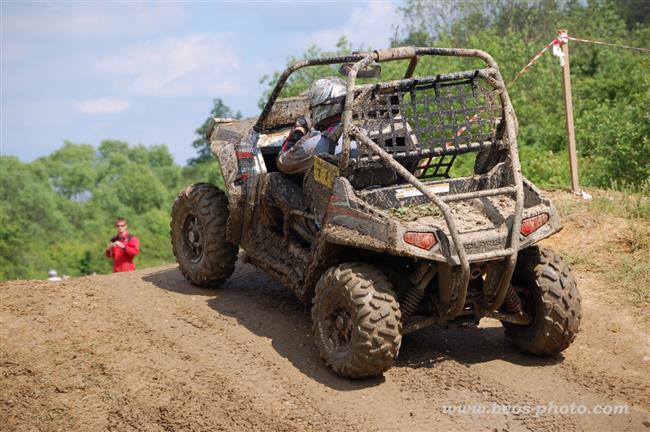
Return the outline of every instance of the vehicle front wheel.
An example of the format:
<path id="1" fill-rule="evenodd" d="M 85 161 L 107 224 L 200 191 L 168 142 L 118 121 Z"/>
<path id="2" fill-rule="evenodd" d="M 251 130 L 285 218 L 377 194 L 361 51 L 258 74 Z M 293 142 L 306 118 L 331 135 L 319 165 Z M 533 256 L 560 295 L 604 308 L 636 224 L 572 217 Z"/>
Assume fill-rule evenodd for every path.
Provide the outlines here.
<path id="1" fill-rule="evenodd" d="M 312 308 L 313 329 L 316 343 L 324 360 L 335 372 L 345 377 L 360 378 L 379 375 L 391 367 L 398 354 L 401 342 L 401 315 L 397 298 L 387 277 L 376 267 L 363 263 L 345 263 L 327 270 L 318 282 Z"/>
<path id="2" fill-rule="evenodd" d="M 226 226 L 228 218 L 228 200 L 224 193 L 214 185 L 203 183 L 199 183 L 188 187 L 178 195 L 172 207 L 171 234 L 173 251 L 181 271 L 185 278 L 193 284 L 202 287 L 210 287 L 218 285 L 225 281 L 233 273 L 239 247 L 226 241 Z"/>
<path id="3" fill-rule="evenodd" d="M 550 249 L 534 246 L 520 251 L 512 281 L 512 285 L 522 301 L 523 310 L 533 318 L 533 323 L 526 326 L 503 322 L 506 335 L 514 341 L 522 351 L 537 355 L 555 355 L 566 349 L 575 338 L 579 330 L 581 315 L 581 298 L 574 278 L 569 267 L 557 253 Z"/>

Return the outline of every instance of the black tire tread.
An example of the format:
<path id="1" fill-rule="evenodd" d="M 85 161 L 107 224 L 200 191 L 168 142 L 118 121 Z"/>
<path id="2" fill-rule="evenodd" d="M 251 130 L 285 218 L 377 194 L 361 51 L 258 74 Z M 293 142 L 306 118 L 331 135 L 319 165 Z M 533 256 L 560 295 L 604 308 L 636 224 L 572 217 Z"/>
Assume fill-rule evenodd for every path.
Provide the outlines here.
<path id="1" fill-rule="evenodd" d="M 230 277 L 234 271 L 238 252 L 238 247 L 226 241 L 226 227 L 228 219 L 228 201 L 226 195 L 214 185 L 206 183 L 198 183 L 187 187 L 178 195 L 172 207 L 172 219 L 170 225 L 173 252 L 184 277 L 194 285 L 202 287 L 213 287 L 222 283 Z M 190 262 L 184 255 L 182 248 L 180 232 L 184 218 L 189 210 L 195 212 L 200 221 L 206 241 L 204 246 L 202 259 L 197 263 Z"/>
<path id="2" fill-rule="evenodd" d="M 379 269 L 364 263 L 345 263 L 327 270 L 318 282 L 312 308 L 313 329 L 316 343 L 323 358 L 331 369 L 340 375 L 351 378 L 361 378 L 379 375 L 390 368 L 398 354 L 401 343 L 401 315 L 397 297 L 388 278 Z M 319 323 L 319 306 L 326 295 L 333 295 L 332 287 L 343 289 L 354 307 L 357 325 L 351 348 L 344 357 L 331 355 L 331 348 L 322 334 Z"/>
<path id="3" fill-rule="evenodd" d="M 532 295 L 536 297 L 536 315 L 534 323 L 530 326 L 526 326 L 504 323 L 506 335 L 510 338 L 525 352 L 537 355 L 555 355 L 566 349 L 573 341 L 579 331 L 581 316 L 581 297 L 574 277 L 570 268 L 559 255 L 551 249 L 534 246 L 521 251 L 513 277 L 513 282 L 527 287 L 532 290 Z"/>

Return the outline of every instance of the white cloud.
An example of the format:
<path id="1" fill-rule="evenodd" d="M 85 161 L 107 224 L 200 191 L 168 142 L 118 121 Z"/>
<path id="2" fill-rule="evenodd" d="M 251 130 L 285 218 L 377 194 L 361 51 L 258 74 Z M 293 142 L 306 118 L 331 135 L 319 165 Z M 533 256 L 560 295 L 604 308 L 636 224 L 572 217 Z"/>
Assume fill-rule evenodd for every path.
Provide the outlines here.
<path id="1" fill-rule="evenodd" d="M 86 114 L 93 114 L 116 113 L 124 111 L 129 107 L 130 103 L 128 100 L 104 98 L 94 99 L 81 101 L 76 105 L 79 111 Z"/>
<path id="2" fill-rule="evenodd" d="M 43 3 L 22 5 L 10 4 L 3 8 L 3 25 L 7 34 L 29 38 L 56 35 L 61 36 L 84 37 L 98 37 L 104 39 L 108 36 L 120 36 L 158 32 L 163 28 L 175 27 L 186 22 L 188 18 L 182 6 L 174 3 L 106 2 L 88 2 L 84 3 L 74 2 L 58 2 L 54 4 Z"/>
<path id="3" fill-rule="evenodd" d="M 135 45 L 102 60 L 98 66 L 100 71 L 117 79 L 120 90 L 144 96 L 174 96 L 200 94 L 226 95 L 236 93 L 238 87 L 233 80 L 239 75 L 240 60 L 230 44 L 232 37 L 226 34 L 215 34 L 211 35 L 193 35 L 175 38 L 167 38 L 153 42 L 148 42 Z"/>
<path id="4" fill-rule="evenodd" d="M 340 37 L 344 35 L 352 42 L 354 47 L 359 45 L 370 46 L 375 49 L 388 47 L 390 38 L 393 31 L 392 27 L 397 21 L 396 5 L 389 1 L 370 1 L 362 6 L 352 9 L 348 19 L 343 22 L 340 26 L 306 35 L 300 35 L 299 40 L 304 48 L 313 44 L 324 49 L 333 49 Z"/>

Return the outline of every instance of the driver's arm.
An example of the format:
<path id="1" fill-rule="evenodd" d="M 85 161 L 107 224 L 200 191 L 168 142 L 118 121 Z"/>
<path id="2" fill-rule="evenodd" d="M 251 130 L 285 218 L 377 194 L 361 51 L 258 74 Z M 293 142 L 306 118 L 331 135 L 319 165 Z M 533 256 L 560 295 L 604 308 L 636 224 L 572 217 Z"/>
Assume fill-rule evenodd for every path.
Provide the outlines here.
<path id="1" fill-rule="evenodd" d="M 283 143 L 281 152 L 285 152 L 289 150 L 295 146 L 295 145 L 310 129 L 309 123 L 305 117 L 300 117 L 296 120 L 296 124 Z"/>
<path id="2" fill-rule="evenodd" d="M 326 140 L 324 140 L 320 132 L 316 131 L 312 132 L 304 136 L 289 150 L 281 152 L 276 161 L 278 169 L 286 174 L 301 174 L 306 172 L 311 165 L 314 154 L 323 151 L 327 152 Z"/>

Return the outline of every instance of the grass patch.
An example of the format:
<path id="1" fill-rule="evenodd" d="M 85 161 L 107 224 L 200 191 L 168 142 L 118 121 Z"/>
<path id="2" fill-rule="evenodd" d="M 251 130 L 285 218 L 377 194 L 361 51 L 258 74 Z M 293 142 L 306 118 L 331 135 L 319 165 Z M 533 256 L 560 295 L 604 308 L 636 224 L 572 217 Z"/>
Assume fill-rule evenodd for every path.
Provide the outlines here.
<path id="1" fill-rule="evenodd" d="M 625 291 L 630 302 L 636 306 L 645 306 L 650 304 L 650 178 L 638 185 L 632 185 L 622 182 L 613 182 L 611 188 L 613 193 L 595 199 L 593 205 L 598 211 L 615 215 L 626 219 L 626 224 L 620 235 L 624 248 L 624 253 L 614 253 L 611 267 L 608 275 L 611 283 L 619 283 Z"/>
<path id="2" fill-rule="evenodd" d="M 650 223 L 650 178 L 638 185 L 633 185 L 622 182 L 612 182 L 611 187 L 606 193 L 597 193 L 590 204 L 594 209 L 603 213 L 617 216 L 632 220 L 641 220 L 646 223 Z"/>
<path id="3" fill-rule="evenodd" d="M 579 253 L 575 253 L 571 251 L 563 250 L 562 253 L 562 257 L 571 267 L 577 266 L 581 266 L 589 263 L 587 259 Z"/>
<path id="4" fill-rule="evenodd" d="M 618 282 L 626 292 L 629 299 L 634 306 L 645 306 L 650 304 L 650 226 L 632 222 L 628 222 L 626 229 L 623 235 L 623 241 L 628 253 L 614 255 L 616 259 L 612 261 L 611 272 L 607 272 L 612 283 Z"/>
<path id="5" fill-rule="evenodd" d="M 610 209 L 613 213 L 618 213 L 622 216 L 631 219 L 638 218 L 650 223 L 650 178 L 638 185 L 634 185 L 623 182 L 612 182 L 611 190 L 618 192 L 614 201 L 614 208 Z"/>
<path id="6" fill-rule="evenodd" d="M 603 279 L 610 286 L 622 291 L 622 298 L 636 307 L 644 307 L 650 305 L 650 180 L 636 186 L 623 183 L 613 183 L 610 190 L 593 190 L 593 199 L 588 202 L 571 195 L 563 195 L 555 200 L 555 205 L 563 218 L 568 218 L 576 222 L 579 230 L 585 223 L 592 228 L 608 221 L 608 217 L 614 217 L 614 227 L 598 240 L 600 247 L 598 252 L 582 250 L 579 244 L 569 250 L 563 251 L 563 255 L 570 264 L 593 271 L 597 269 L 603 274 Z"/>
<path id="7" fill-rule="evenodd" d="M 593 213 L 600 213 L 624 218 L 630 220 L 639 220 L 645 223 L 650 223 L 650 178 L 638 185 L 632 185 L 628 183 L 620 182 L 612 182 L 610 189 L 603 190 L 597 189 L 588 191 L 593 194 L 593 199 L 587 202 L 581 199 L 562 199 L 555 202 L 556 207 L 562 216 L 569 216 L 586 210 Z"/>

